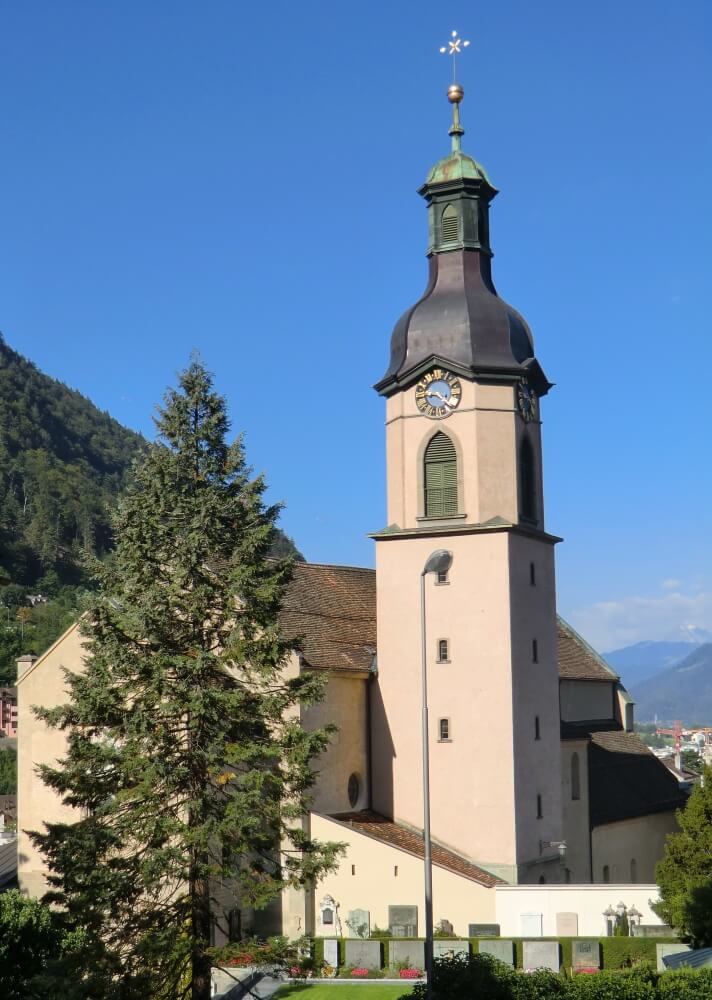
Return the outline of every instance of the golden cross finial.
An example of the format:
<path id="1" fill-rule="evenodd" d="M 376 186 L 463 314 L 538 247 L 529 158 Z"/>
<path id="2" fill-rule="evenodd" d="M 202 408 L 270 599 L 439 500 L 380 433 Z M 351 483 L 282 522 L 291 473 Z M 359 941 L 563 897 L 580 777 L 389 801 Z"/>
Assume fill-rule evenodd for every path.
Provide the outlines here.
<path id="1" fill-rule="evenodd" d="M 441 54 L 445 54 L 452 56 L 453 64 L 453 80 L 456 80 L 456 58 L 457 54 L 461 54 L 470 44 L 470 40 L 462 40 L 454 29 L 451 33 L 451 37 L 446 46 L 442 46 L 439 50 Z"/>

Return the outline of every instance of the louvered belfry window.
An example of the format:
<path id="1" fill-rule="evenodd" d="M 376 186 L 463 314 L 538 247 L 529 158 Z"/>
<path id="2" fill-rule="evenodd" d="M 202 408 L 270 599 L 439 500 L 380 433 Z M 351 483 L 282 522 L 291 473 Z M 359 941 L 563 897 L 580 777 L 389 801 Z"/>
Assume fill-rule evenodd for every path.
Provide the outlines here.
<path id="1" fill-rule="evenodd" d="M 424 457 L 425 517 L 441 517 L 452 516 L 458 514 L 457 467 L 457 459 L 453 442 L 444 432 L 437 432 L 426 448 Z"/>
<path id="2" fill-rule="evenodd" d="M 444 210 L 442 215 L 441 228 L 442 242 L 449 242 L 456 241 L 459 235 L 458 230 L 458 216 L 457 211 L 453 205 L 448 205 Z"/>

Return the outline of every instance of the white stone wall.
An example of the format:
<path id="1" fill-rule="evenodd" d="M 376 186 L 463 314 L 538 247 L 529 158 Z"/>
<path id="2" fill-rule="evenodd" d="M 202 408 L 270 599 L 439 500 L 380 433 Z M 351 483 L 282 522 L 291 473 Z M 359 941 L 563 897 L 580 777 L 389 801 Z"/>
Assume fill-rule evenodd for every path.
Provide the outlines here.
<path id="1" fill-rule="evenodd" d="M 606 934 L 604 912 L 610 905 L 614 908 L 622 901 L 629 909 L 633 904 L 642 913 L 642 924 L 662 925 L 662 921 L 653 911 L 650 904 L 659 898 L 659 890 L 656 884 L 640 884 L 576 885 L 552 886 L 497 886 L 494 891 L 496 916 L 495 922 L 499 923 L 501 937 L 533 936 L 531 927 L 537 922 L 530 918 L 541 914 L 542 937 L 557 936 L 557 913 L 576 913 L 578 917 L 578 936 L 600 937 Z"/>

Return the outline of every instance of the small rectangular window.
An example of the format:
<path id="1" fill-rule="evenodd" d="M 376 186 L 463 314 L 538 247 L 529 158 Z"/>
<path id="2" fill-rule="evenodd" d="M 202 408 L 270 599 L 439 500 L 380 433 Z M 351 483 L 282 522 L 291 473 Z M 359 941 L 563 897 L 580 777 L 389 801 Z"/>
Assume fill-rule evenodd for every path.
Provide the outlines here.
<path id="1" fill-rule="evenodd" d="M 448 576 L 448 571 L 438 571 L 437 576 L 437 584 L 441 585 L 449 583 Z"/>
<path id="2" fill-rule="evenodd" d="M 398 875 L 398 867 L 396 864 L 394 867 L 394 877 L 397 877 Z"/>
<path id="3" fill-rule="evenodd" d="M 446 639 L 439 639 L 437 645 L 437 658 L 438 662 L 449 662 L 449 641 Z"/>
<path id="4" fill-rule="evenodd" d="M 538 652 L 538 643 L 537 639 L 532 639 L 532 663 L 539 663 Z"/>
<path id="5" fill-rule="evenodd" d="M 352 876 L 355 876 L 356 872 L 356 867 L 353 863 L 351 867 L 351 872 Z"/>
<path id="6" fill-rule="evenodd" d="M 450 724 L 449 719 L 445 718 L 441 718 L 439 721 L 439 741 L 450 741 Z"/>
<path id="7" fill-rule="evenodd" d="M 530 584 L 534 587 L 536 584 L 536 570 L 534 562 L 530 562 Z"/>
<path id="8" fill-rule="evenodd" d="M 536 800 L 537 814 L 537 819 L 541 819 L 543 817 L 542 804 L 542 798 L 541 794 L 537 794 Z"/>
<path id="9" fill-rule="evenodd" d="M 539 716 L 535 716 L 535 740 L 540 740 L 540 721 Z"/>

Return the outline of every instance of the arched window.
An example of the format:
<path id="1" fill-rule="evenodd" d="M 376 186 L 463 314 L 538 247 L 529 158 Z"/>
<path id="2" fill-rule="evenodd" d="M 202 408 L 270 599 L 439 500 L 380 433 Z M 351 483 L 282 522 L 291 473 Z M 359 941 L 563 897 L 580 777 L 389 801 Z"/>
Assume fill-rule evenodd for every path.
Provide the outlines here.
<path id="1" fill-rule="evenodd" d="M 580 765 L 578 753 L 573 753 L 571 759 L 571 796 L 572 800 L 580 800 Z"/>
<path id="2" fill-rule="evenodd" d="M 632 858 L 630 862 L 630 882 L 634 884 L 637 882 L 637 862 L 635 858 Z"/>
<path id="3" fill-rule="evenodd" d="M 603 883 L 608 884 L 610 883 L 610 870 L 608 865 L 604 865 L 602 872 L 602 877 Z"/>
<path id="4" fill-rule="evenodd" d="M 444 432 L 437 432 L 429 442 L 424 455 L 424 511 L 426 517 L 444 517 L 458 514 L 457 459 L 453 442 Z"/>
<path id="5" fill-rule="evenodd" d="M 521 441 L 519 456 L 520 488 L 520 511 L 522 520 L 537 521 L 535 458 L 531 442 L 526 437 Z"/>
<path id="6" fill-rule="evenodd" d="M 444 209 L 441 219 L 441 228 L 442 242 L 450 242 L 458 240 L 458 213 L 454 206 L 450 204 Z"/>

